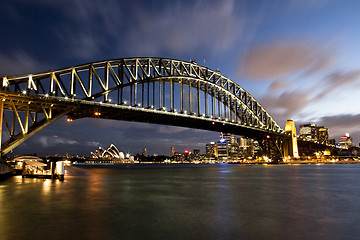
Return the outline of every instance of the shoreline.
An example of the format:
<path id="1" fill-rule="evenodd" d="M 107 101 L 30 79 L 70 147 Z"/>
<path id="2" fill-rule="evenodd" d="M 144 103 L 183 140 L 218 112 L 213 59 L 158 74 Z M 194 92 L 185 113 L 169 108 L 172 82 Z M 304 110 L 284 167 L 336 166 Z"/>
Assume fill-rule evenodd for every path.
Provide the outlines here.
<path id="1" fill-rule="evenodd" d="M 209 163 L 155 163 L 151 162 L 145 163 L 78 163 L 70 165 L 74 167 L 87 168 L 145 168 L 164 167 L 162 168 L 171 167 L 201 167 L 206 166 L 229 165 L 242 165 L 246 166 L 259 165 L 313 165 L 318 165 L 351 164 L 360 164 L 360 161 L 355 161 L 323 162 L 296 161 L 292 162 L 270 163 L 247 163 L 231 162 Z"/>

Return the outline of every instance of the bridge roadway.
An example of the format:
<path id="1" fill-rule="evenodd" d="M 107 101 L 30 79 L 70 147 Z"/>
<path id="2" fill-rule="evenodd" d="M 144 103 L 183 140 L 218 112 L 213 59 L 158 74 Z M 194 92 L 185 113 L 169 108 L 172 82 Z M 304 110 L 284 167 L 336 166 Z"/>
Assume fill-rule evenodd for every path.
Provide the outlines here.
<path id="1" fill-rule="evenodd" d="M 60 97 L 56 97 L 33 95 L 28 95 L 0 92 L 0 98 L 8 100 L 4 106 L 4 110 L 12 111 L 13 107 L 12 103 L 16 101 L 17 111 L 25 111 L 26 107 L 30 106 L 30 112 L 40 112 L 46 106 L 52 106 L 52 115 L 56 116 L 65 112 L 69 119 L 74 120 L 82 118 L 96 118 L 118 120 L 140 122 L 175 126 L 206 130 L 218 132 L 228 132 L 247 137 L 266 139 L 266 136 L 287 138 L 290 136 L 283 132 L 276 132 L 249 126 L 245 126 L 233 121 L 227 121 L 224 119 L 215 119 L 210 117 L 200 116 L 193 114 L 189 114 L 179 113 L 175 111 L 168 111 L 160 109 L 144 108 L 136 106 L 118 105 L 107 103 L 103 103 L 74 99 L 67 99 Z M 100 113 L 98 116 L 94 113 Z"/>

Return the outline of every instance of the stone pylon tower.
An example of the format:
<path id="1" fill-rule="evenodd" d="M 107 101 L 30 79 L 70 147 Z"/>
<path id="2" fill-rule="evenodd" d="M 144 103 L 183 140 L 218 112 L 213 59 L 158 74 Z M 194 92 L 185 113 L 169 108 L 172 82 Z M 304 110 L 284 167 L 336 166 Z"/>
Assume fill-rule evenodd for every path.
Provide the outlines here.
<path id="1" fill-rule="evenodd" d="M 297 157 L 299 157 L 297 141 L 296 130 L 295 123 L 291 120 L 289 120 L 286 122 L 285 131 L 286 132 L 291 134 L 291 139 L 288 141 L 284 143 L 284 153 L 285 157 L 299 158 Z"/>

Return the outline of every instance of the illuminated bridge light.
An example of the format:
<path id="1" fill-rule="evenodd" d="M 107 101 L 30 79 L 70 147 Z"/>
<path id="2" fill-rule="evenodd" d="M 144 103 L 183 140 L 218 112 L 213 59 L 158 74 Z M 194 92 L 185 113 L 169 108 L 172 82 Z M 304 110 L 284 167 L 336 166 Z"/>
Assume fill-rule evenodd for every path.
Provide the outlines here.
<path id="1" fill-rule="evenodd" d="M 49 93 L 48 95 L 47 93 L 43 96 L 48 97 L 49 97 Z"/>
<path id="2" fill-rule="evenodd" d="M 22 94 L 27 94 L 27 92 L 28 91 L 24 90 L 23 89 Z"/>
<path id="3" fill-rule="evenodd" d="M 68 98 L 69 97 L 65 96 L 65 100 L 68 100 Z"/>
<path id="4" fill-rule="evenodd" d="M 127 101 L 124 101 L 123 104 L 127 104 Z"/>

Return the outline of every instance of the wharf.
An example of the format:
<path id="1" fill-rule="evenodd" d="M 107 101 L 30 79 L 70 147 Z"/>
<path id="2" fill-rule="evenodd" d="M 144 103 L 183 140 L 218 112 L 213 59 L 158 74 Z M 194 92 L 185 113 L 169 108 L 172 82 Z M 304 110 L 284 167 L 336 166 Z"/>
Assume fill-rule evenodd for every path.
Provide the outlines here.
<path id="1" fill-rule="evenodd" d="M 15 175 L 22 175 L 23 178 L 34 178 L 51 179 L 55 179 L 64 180 L 65 171 L 64 170 L 64 161 L 45 161 L 40 158 L 33 156 L 24 156 L 13 159 L 11 162 L 14 167 Z"/>
<path id="2" fill-rule="evenodd" d="M 65 180 L 64 179 L 64 175 L 54 174 L 56 175 L 46 174 L 23 174 L 22 177 L 25 178 L 32 178 L 49 179 L 59 179 L 61 181 Z"/>

